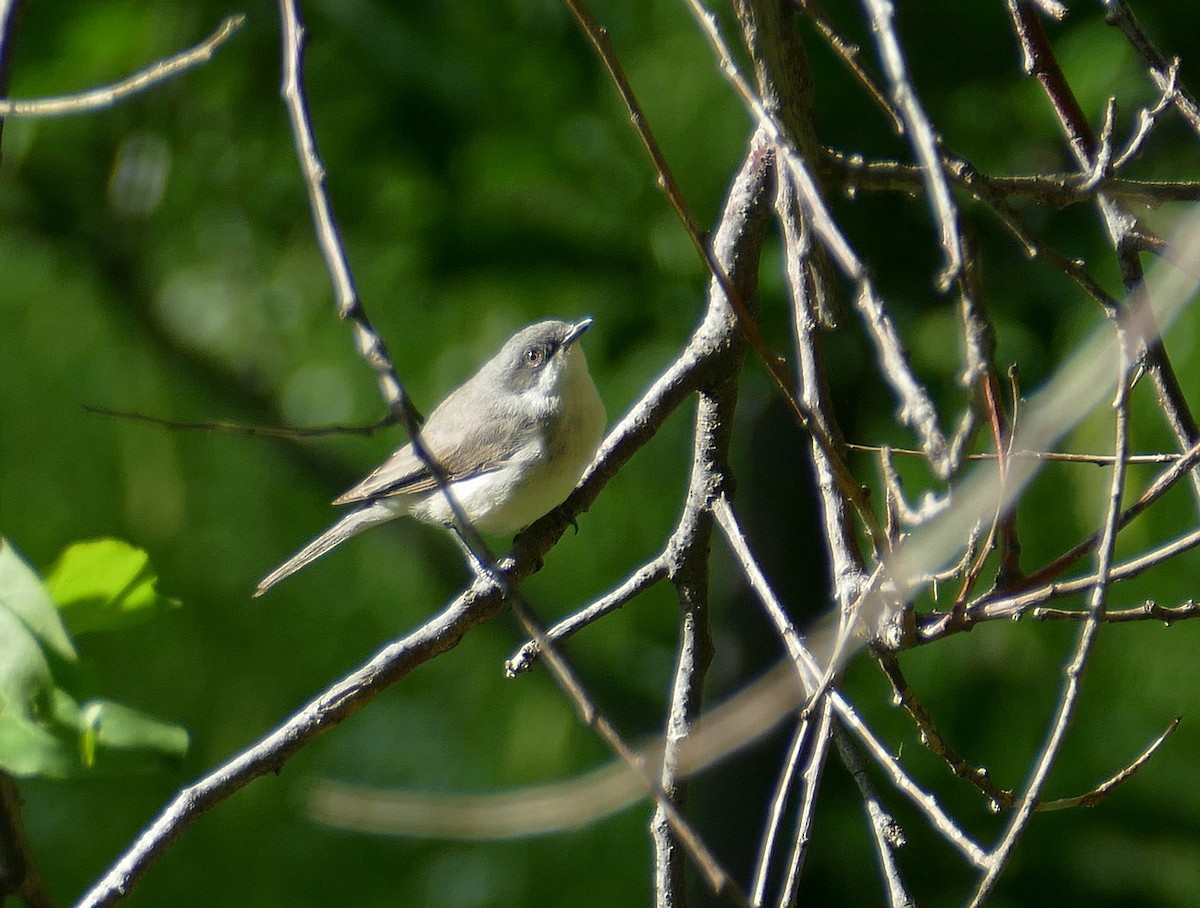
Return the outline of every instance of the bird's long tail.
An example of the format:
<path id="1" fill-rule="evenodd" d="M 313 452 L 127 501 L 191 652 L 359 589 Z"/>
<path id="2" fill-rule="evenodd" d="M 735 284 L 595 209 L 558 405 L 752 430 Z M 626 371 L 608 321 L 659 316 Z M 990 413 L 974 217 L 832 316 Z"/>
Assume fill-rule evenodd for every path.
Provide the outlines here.
<path id="1" fill-rule="evenodd" d="M 349 513 L 261 580 L 253 593 L 253 597 L 259 597 L 278 582 L 318 558 L 345 540 L 370 527 L 397 517 L 401 512 L 380 502 L 372 502 Z"/>

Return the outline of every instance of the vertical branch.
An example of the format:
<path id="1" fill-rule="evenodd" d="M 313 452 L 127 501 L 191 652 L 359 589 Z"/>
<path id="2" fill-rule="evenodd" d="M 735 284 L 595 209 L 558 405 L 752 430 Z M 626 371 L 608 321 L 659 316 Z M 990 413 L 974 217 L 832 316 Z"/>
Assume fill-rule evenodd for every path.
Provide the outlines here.
<path id="1" fill-rule="evenodd" d="M 772 380 L 784 398 L 801 428 L 812 435 L 817 443 L 823 446 L 836 469 L 835 475 L 845 494 L 855 505 L 869 535 L 878 536 L 878 528 L 865 497 L 841 454 L 823 434 L 820 425 L 813 421 L 794 392 L 793 383 L 781 359 L 770 350 L 762 336 L 757 324 L 716 255 L 703 236 L 679 189 L 628 81 L 615 56 L 606 30 L 599 26 L 579 0 L 564 0 L 602 60 L 626 106 L 631 120 L 654 166 L 660 185 L 709 271 L 726 295 L 731 306 L 738 316 L 738 326 L 748 344 L 765 366 Z M 778 140 L 779 134 L 773 122 L 764 114 L 758 128 Z M 853 253 L 844 244 L 846 253 L 853 258 Z M 743 85 L 738 74 L 735 84 Z M 699 0 L 692 0 L 693 5 L 699 4 Z"/>
<path id="2" fill-rule="evenodd" d="M 811 837 L 811 829 L 814 817 L 816 798 L 824 768 L 827 762 L 828 748 L 836 730 L 833 724 L 833 700 L 829 697 L 823 697 L 820 701 L 820 707 L 809 755 L 802 773 L 801 799 L 791 853 L 778 900 L 780 906 L 793 906 Z"/>
<path id="3" fill-rule="evenodd" d="M 971 908 L 982 906 L 998 879 L 1038 804 L 1044 784 L 1059 753 L 1072 721 L 1080 693 L 1084 673 L 1106 610 L 1113 556 L 1125 483 L 1129 414 L 1128 387 L 1130 372 L 1130 337 L 1123 327 L 1118 327 L 1118 378 L 1113 406 L 1116 415 L 1115 424 L 1114 457 L 1109 497 L 1102 536 L 1096 557 L 1097 569 L 1088 604 L 1088 617 L 1081 628 L 1073 657 L 1064 670 L 1064 685 L 1053 725 L 1036 763 L 1031 777 L 1000 842 L 988 856 L 987 867 L 970 903 Z"/>
<path id="4" fill-rule="evenodd" d="M 689 491 L 679 529 L 672 535 L 673 551 L 668 552 L 669 576 L 677 591 L 680 604 L 680 646 L 668 715 L 660 782 L 663 791 L 673 803 L 682 803 L 685 791 L 678 773 L 679 752 L 699 714 L 706 671 L 713 653 L 708 613 L 709 554 L 712 529 L 711 504 L 733 489 L 729 455 L 739 378 L 746 350 L 736 327 L 739 321 L 719 278 L 712 277 L 704 326 L 727 333 L 730 342 L 714 360 L 710 377 L 699 390 Z M 711 248 L 747 309 L 755 298 L 771 174 L 770 156 L 764 155 L 761 137 L 755 137 L 743 168 L 730 192 Z M 683 904 L 683 857 L 675 842 L 676 834 L 661 803 L 650 821 L 655 850 L 656 903 L 662 908 Z"/>
<path id="5" fill-rule="evenodd" d="M 786 267 L 792 303 L 792 317 L 801 387 L 801 398 L 824 427 L 827 435 L 844 450 L 844 440 L 834 414 L 825 373 L 815 284 L 811 277 L 816 264 L 809 254 L 809 231 L 798 202 L 795 186 L 788 173 L 778 179 L 775 203 L 776 216 L 783 228 Z M 811 444 L 810 448 L 821 504 L 825 530 L 824 539 L 832 567 L 835 599 L 844 609 L 858 597 L 865 576 L 864 561 L 854 529 L 849 503 L 835 481 L 832 465 L 817 444 Z"/>
<path id="6" fill-rule="evenodd" d="M 838 465 L 830 455 L 830 447 L 841 461 L 848 459 L 845 444 L 833 410 L 826 381 L 819 330 L 824 288 L 830 284 L 826 257 L 814 253 L 811 242 L 812 226 L 803 209 L 792 169 L 781 167 L 776 190 L 775 215 L 783 230 L 785 264 L 791 295 L 799 370 L 800 397 L 830 445 L 810 445 L 822 505 L 826 543 L 833 570 L 836 599 L 844 608 L 857 598 L 865 572 L 849 501 L 837 477 Z M 811 111 L 811 76 L 806 55 L 782 3 L 775 0 L 737 0 L 736 7 L 746 43 L 755 62 L 755 73 L 764 107 L 782 122 L 800 154 L 808 156 L 820 154 Z"/>
<path id="7" fill-rule="evenodd" d="M 927 459 L 939 477 L 948 477 L 955 467 L 929 393 L 912 371 L 898 332 L 875 288 L 866 264 L 860 259 L 832 217 L 815 175 L 818 158 L 807 158 L 797 149 L 786 125 L 781 124 L 741 74 L 720 31 L 717 21 L 701 0 L 688 0 L 689 6 L 717 55 L 722 71 L 741 96 L 760 127 L 777 143 L 782 159 L 779 166 L 789 168 L 812 229 L 839 268 L 856 284 L 855 302 L 875 348 L 881 372 L 900 401 L 900 420 L 918 434 Z M 777 67 L 781 56 L 772 41 L 757 41 L 755 33 L 763 22 L 782 23 L 782 0 L 742 0 L 738 0 L 737 11 L 752 54 L 761 49 L 765 57 L 755 60 L 755 66 L 771 74 L 772 82 L 784 83 L 793 76 Z M 847 491 L 848 496 L 857 502 L 860 491 Z M 874 515 L 866 514 L 863 519 L 871 525 Z"/>
<path id="8" fill-rule="evenodd" d="M 750 900 L 754 908 L 760 908 L 763 904 L 772 859 L 783 821 L 790 793 L 801 768 L 800 761 L 813 726 L 808 716 L 797 722 L 782 769 L 778 776 L 767 818 L 766 827 L 759 843 L 759 852 L 750 889 Z"/>
<path id="9" fill-rule="evenodd" d="M 1182 451 L 1200 439 L 1200 429 L 1190 409 L 1164 347 L 1145 297 L 1145 275 L 1138 253 L 1138 227 L 1136 219 L 1108 194 L 1100 190 L 1096 195 L 1096 201 L 1115 253 L 1125 289 L 1133 307 L 1144 314 L 1144 329 L 1137 338 L 1143 349 L 1139 357 L 1145 362 L 1153 380 L 1159 405 Z M 1060 123 L 1079 169 L 1085 173 L 1091 172 L 1099 151 L 1099 143 L 1053 52 L 1036 10 L 1029 0 L 1007 0 L 1014 30 L 1020 43 L 1024 67 L 1041 85 Z M 1194 493 L 1200 499 L 1200 472 L 1191 474 Z"/>
<path id="10" fill-rule="evenodd" d="M 8 895 L 14 895 L 20 898 L 28 908 L 53 908 L 54 903 L 46 886 L 36 868 L 21 820 L 21 797 L 15 781 L 8 773 L 0 772 L 0 904 L 6 903 Z"/>
<path id="11" fill-rule="evenodd" d="M 938 283 L 943 289 L 947 288 L 960 272 L 964 259 L 958 214 L 938 149 L 939 139 L 921 105 L 915 90 L 908 77 L 906 61 L 894 26 L 893 14 L 894 8 L 890 0 L 863 0 L 891 88 L 893 103 L 900 112 L 906 132 L 921 165 L 921 173 L 935 220 L 940 226 L 942 247 L 946 260 Z"/>
<path id="12" fill-rule="evenodd" d="M 0 97 L 8 97 L 12 68 L 13 46 L 15 38 L 25 6 L 25 0 L 0 0 Z M 4 120 L 0 117 L 0 140 L 2 140 Z"/>
<path id="13" fill-rule="evenodd" d="M 896 862 L 894 852 L 905 843 L 903 833 L 898 823 L 885 811 L 878 795 L 867 773 L 861 757 L 846 733 L 839 729 L 835 739 L 842 760 L 850 772 L 859 790 L 870 825 L 882 876 L 887 893 L 890 908 L 915 908 L 915 903 L 906 890 Z"/>
<path id="14" fill-rule="evenodd" d="M 737 390 L 735 373 L 722 383 L 721 389 L 715 394 L 704 388 L 699 394 L 694 444 L 695 448 L 686 514 L 687 524 L 676 536 L 680 546 L 679 558 L 670 575 L 679 599 L 679 649 L 667 717 L 660 783 L 665 796 L 682 805 L 686 786 L 678 774 L 680 750 L 700 712 L 704 683 L 713 652 L 709 615 L 709 553 L 712 525 L 707 501 L 729 481 L 727 454 Z M 683 856 L 675 846 L 674 833 L 660 804 L 650 821 L 655 851 L 655 895 L 658 908 L 672 908 L 683 903 L 684 883 Z"/>

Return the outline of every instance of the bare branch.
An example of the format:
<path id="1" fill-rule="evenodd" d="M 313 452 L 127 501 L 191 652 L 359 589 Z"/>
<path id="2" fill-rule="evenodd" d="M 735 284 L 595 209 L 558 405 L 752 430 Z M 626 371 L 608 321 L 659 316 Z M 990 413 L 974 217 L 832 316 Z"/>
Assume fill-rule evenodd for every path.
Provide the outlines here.
<path id="1" fill-rule="evenodd" d="M 0 99 L 0 117 L 35 118 L 48 118 L 93 112 L 110 107 L 126 99 L 209 61 L 219 47 L 245 24 L 245 14 L 236 14 L 225 19 L 214 33 L 191 49 L 167 58 L 125 79 L 107 86 L 69 95 L 29 100 Z"/>
<path id="2" fill-rule="evenodd" d="M 739 70 L 721 33 L 716 18 L 700 0 L 688 0 L 689 7 L 715 52 L 722 72 L 738 92 L 758 124 L 785 154 L 781 166 L 794 182 L 808 221 L 832 258 L 856 285 L 855 301 L 875 346 L 883 374 L 900 400 L 902 421 L 919 434 L 931 465 L 940 476 L 947 477 L 953 468 L 945 438 L 938 424 L 936 411 L 926 390 L 912 372 L 899 334 L 874 287 L 867 268 L 850 245 L 830 214 L 810 164 L 804 159 L 786 130 L 766 107 Z"/>
<path id="3" fill-rule="evenodd" d="M 1019 42 L 1026 71 L 1037 79 L 1058 119 L 1081 171 L 1088 171 L 1101 155 L 1098 141 L 1056 58 L 1038 16 L 1028 0 L 1006 0 L 1014 30 Z M 1200 428 L 1191 410 L 1163 346 L 1160 331 L 1150 318 L 1138 328 L 1144 332 L 1136 338 L 1143 345 L 1141 354 L 1153 378 L 1159 405 L 1182 451 L 1200 439 Z M 1144 309 L 1145 277 L 1132 237 L 1143 232 L 1136 218 L 1105 193 L 1096 196 L 1096 204 L 1109 236 L 1131 305 Z M 1194 495 L 1200 500 L 1200 476 L 1200 472 L 1191 474 Z"/>
<path id="4" fill-rule="evenodd" d="M 894 654 L 877 651 L 875 655 L 892 688 L 894 701 L 900 704 L 907 711 L 920 732 L 922 744 L 944 761 L 953 775 L 977 787 L 988 799 L 991 810 L 998 810 L 1002 807 L 1011 807 L 1017 802 L 1012 791 L 1001 788 L 993 783 L 987 769 L 969 764 L 948 742 L 937 727 L 929 711 L 912 690 Z"/>
<path id="5" fill-rule="evenodd" d="M 986 854 L 953 820 L 938 803 L 935 797 L 920 789 L 905 772 L 886 747 L 863 722 L 851 705 L 836 689 L 830 688 L 826 694 L 841 721 L 861 740 L 898 789 L 904 793 L 925 815 L 931 824 L 972 863 L 980 867 L 985 866 Z M 738 541 L 738 535 L 726 532 L 726 537 L 741 560 L 750 586 L 762 604 L 787 650 L 793 670 L 798 671 L 807 701 L 820 682 L 824 669 L 799 634 L 747 548 Z M 723 530 L 736 524 L 720 520 L 721 507 L 719 501 L 713 509 Z M 781 711 L 786 705 L 777 701 L 772 707 Z M 757 724 L 763 725 L 767 717 L 759 715 Z M 817 641 L 820 648 L 826 648 L 825 641 Z"/>
<path id="6" fill-rule="evenodd" d="M 1120 200 L 1155 207 L 1168 202 L 1200 200 L 1200 183 L 1188 180 L 1170 181 L 1150 181 L 1112 177 L 1089 189 L 1085 188 L 1085 182 L 1079 173 L 1056 173 L 984 176 L 961 165 L 948 170 L 955 186 L 988 205 L 988 199 L 1023 200 L 1056 208 L 1094 201 L 1096 194 L 1101 191 Z M 848 193 L 887 191 L 902 193 L 910 197 L 918 197 L 923 186 L 921 168 L 894 160 L 867 160 L 858 155 L 849 155 L 831 148 L 824 148 L 821 157 L 821 177 L 841 186 Z M 979 187 L 979 182 L 986 182 L 991 194 L 985 197 Z"/>
<path id="7" fill-rule="evenodd" d="M 738 317 L 739 328 L 789 406 L 798 423 L 829 451 L 829 458 L 839 465 L 838 480 L 845 493 L 855 503 L 868 534 L 877 535 L 873 515 L 858 486 L 831 439 L 824 436 L 822 427 L 797 398 L 792 381 L 781 359 L 768 347 L 746 305 L 705 238 L 682 195 L 614 52 L 606 31 L 600 27 L 579 0 L 565 0 L 604 64 L 629 112 L 629 116 L 655 168 L 659 182 L 710 273 L 725 294 Z"/>
<path id="8" fill-rule="evenodd" d="M 182 421 L 163 418 L 137 412 L 117 410 L 99 406 L 84 404 L 83 409 L 89 413 L 151 424 L 170 430 L 211 432 L 219 432 L 248 437 L 280 438 L 285 439 L 326 437 L 338 435 L 371 436 L 394 424 L 390 416 L 374 424 L 365 426 L 335 425 L 308 427 L 279 427 L 250 425 L 223 421 Z"/>
<path id="9" fill-rule="evenodd" d="M 1165 96 L 1174 79 L 1173 71 L 1177 69 L 1178 60 L 1168 62 L 1149 39 L 1137 21 L 1125 0 L 1101 0 L 1106 12 L 1106 21 L 1120 30 L 1146 65 L 1153 80 Z M 1200 105 L 1186 87 L 1178 84 L 1171 98 L 1172 103 L 1195 132 L 1200 136 Z"/>
<path id="10" fill-rule="evenodd" d="M 420 455 L 421 448 L 416 437 L 419 417 L 398 377 L 384 342 L 369 320 L 360 300 L 325 188 L 326 172 L 320 160 L 307 106 L 302 73 L 307 35 L 295 0 L 280 0 L 284 71 L 281 91 L 292 128 L 300 164 L 307 188 L 318 242 L 334 285 L 339 318 L 351 321 L 356 349 L 376 374 L 391 420 L 404 423 Z"/>
<path id="11" fill-rule="evenodd" d="M 891 908 L 915 908 L 916 904 L 907 892 L 895 860 L 894 852 L 905 844 L 903 832 L 897 821 L 885 811 L 864 766 L 862 759 L 844 733 L 840 732 L 836 737 L 839 752 L 858 788 L 869 820 L 877 857 Z"/>
<path id="12" fill-rule="evenodd" d="M 1170 106 L 1178 92 L 1178 59 L 1172 63 L 1169 70 L 1167 83 L 1163 88 L 1160 98 L 1153 107 L 1139 110 L 1137 128 L 1128 141 L 1126 147 L 1112 164 L 1112 171 L 1117 172 L 1140 155 L 1161 114 Z"/>
<path id="13" fill-rule="evenodd" d="M 1182 718 L 1177 716 L 1159 736 L 1131 763 L 1119 772 L 1084 795 L 1042 803 L 1038 808 L 1045 811 L 1094 806 L 1106 798 L 1119 786 L 1130 779 L 1139 771 L 1178 728 Z"/>
<path id="14" fill-rule="evenodd" d="M 836 730 L 832 722 L 832 700 L 823 697 L 808 757 L 805 761 L 801 778 L 802 790 L 793 844 L 777 904 L 782 908 L 795 904 L 795 897 L 810 842 L 817 795 L 822 774 L 827 761 L 828 745 Z"/>
<path id="15" fill-rule="evenodd" d="M 1157 501 L 1179 481 L 1193 471 L 1200 463 L 1200 442 L 1174 458 L 1172 464 L 1151 483 L 1135 502 L 1122 512 L 1119 519 L 1118 528 L 1124 528 Z M 1084 555 L 1093 550 L 1100 540 L 1100 532 L 1098 531 L 1029 577 L 1005 591 L 1006 595 L 1052 580 Z M 974 610 L 988 605 L 988 597 L 984 596 L 970 606 Z"/>
<path id="16" fill-rule="evenodd" d="M 289 758 L 309 742 L 359 710 L 384 689 L 400 679 L 424 662 L 457 644 L 467 630 L 499 613 L 502 601 L 494 585 L 482 581 L 414 631 L 380 650 L 372 659 L 322 693 L 269 734 L 179 793 L 113 866 L 78 902 L 77 908 L 99 908 L 119 902 L 171 844 L 203 814 L 258 777 L 279 771 Z"/>
<path id="17" fill-rule="evenodd" d="M 1101 543 L 1097 552 L 1096 582 L 1092 587 L 1088 609 L 1089 617 L 1081 629 L 1073 657 L 1065 667 L 1064 686 L 1050 732 L 1035 763 L 1032 774 L 1001 840 L 989 855 L 987 868 L 970 902 L 971 908 L 981 906 L 990 894 L 1038 804 L 1043 786 L 1060 751 L 1073 717 L 1080 693 L 1083 675 L 1106 610 L 1111 570 L 1126 475 L 1124 459 L 1128 452 L 1128 377 L 1131 369 L 1130 338 L 1123 329 L 1119 329 L 1117 389 L 1113 407 L 1116 413 L 1116 423 L 1111 488 Z"/>
<path id="18" fill-rule="evenodd" d="M 1160 605 L 1152 600 L 1148 600 L 1140 606 L 1124 609 L 1106 610 L 1103 620 L 1108 623 L 1122 623 L 1136 621 L 1154 621 L 1163 623 L 1167 627 L 1178 621 L 1200 617 L 1200 605 L 1194 600 L 1190 599 L 1180 605 L 1172 607 Z M 1036 608 L 1029 612 L 1036 620 L 1044 621 L 1085 620 L 1088 612 L 1070 609 Z"/>
<path id="19" fill-rule="evenodd" d="M 946 260 L 937 283 L 943 290 L 948 288 L 965 263 L 957 210 L 943 169 L 938 147 L 939 139 L 920 102 L 908 76 L 907 66 L 893 20 L 894 7 L 888 0 L 863 0 L 879 49 L 879 53 L 892 88 L 892 100 L 902 117 L 907 135 L 916 153 L 935 220 L 940 225 L 942 249 Z"/>
<path id="20" fill-rule="evenodd" d="M 600 618 L 622 607 L 643 591 L 666 577 L 670 566 L 665 552 L 643 565 L 634 572 L 616 589 L 563 619 L 547 630 L 547 637 L 556 644 L 562 642 Z M 512 677 L 529 670 L 538 659 L 539 651 L 536 641 L 529 641 L 521 646 L 505 664 L 506 675 Z M 667 551 L 671 550 L 671 544 L 667 545 Z"/>
<path id="21" fill-rule="evenodd" d="M 1103 454 L 1017 450 L 1002 456 L 1009 460 L 1026 458 L 1048 462 L 1072 463 L 1099 466 L 1111 465 L 1116 459 L 1111 455 Z M 1149 464 L 1174 464 L 1187 457 L 1191 457 L 1195 447 L 1188 452 L 1178 453 L 1144 454 L 1132 454 L 1125 460 L 1128 465 Z M 852 450 L 881 454 L 909 456 L 922 456 L 922 452 L 916 450 L 884 446 L 847 443 L 847 447 Z M 965 460 L 978 462 L 998 460 L 1001 455 L 994 453 L 975 453 L 965 455 Z"/>
<path id="22" fill-rule="evenodd" d="M 743 350 L 739 343 L 731 348 L 726 369 L 718 380 L 700 389 L 695 422 L 692 467 L 684 513 L 670 547 L 669 576 L 676 589 L 679 606 L 679 644 L 665 730 L 659 784 L 672 803 L 682 806 L 685 790 L 680 764 L 681 751 L 700 713 L 705 681 L 714 650 L 709 620 L 709 551 L 713 525 L 708 503 L 716 496 L 722 496 L 732 477 L 729 454 Z M 658 908 L 672 908 L 685 902 L 684 857 L 665 806 L 660 802 L 649 825 L 655 850 L 655 895 Z M 739 291 L 751 299 L 758 272 L 752 265 L 741 270 Z M 710 289 L 710 305 L 714 310 L 722 304 L 722 290 L 715 281 Z M 717 246 L 728 245 L 729 236 L 718 231 Z M 747 246 L 757 243 L 753 236 Z"/>
<path id="23" fill-rule="evenodd" d="M 768 811 L 764 832 L 759 842 L 759 851 L 750 888 L 751 904 L 757 908 L 764 904 L 766 889 L 773 855 L 785 816 L 790 795 L 797 778 L 802 773 L 801 760 L 813 726 L 809 718 L 805 717 L 797 723 L 781 770 L 777 778 L 775 788 Z M 815 791 L 807 786 L 803 789 L 804 796 L 815 803 Z M 806 834 L 796 835 L 796 842 L 804 841 Z M 801 812 L 811 820 L 811 810 Z"/>

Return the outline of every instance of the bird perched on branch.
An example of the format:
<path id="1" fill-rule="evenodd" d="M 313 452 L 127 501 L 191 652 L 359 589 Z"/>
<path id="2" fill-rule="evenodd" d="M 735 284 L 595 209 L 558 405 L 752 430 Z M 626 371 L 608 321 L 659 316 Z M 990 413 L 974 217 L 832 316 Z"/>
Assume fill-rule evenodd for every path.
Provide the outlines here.
<path id="1" fill-rule="evenodd" d="M 435 408 L 418 434 L 423 448 L 442 474 L 444 487 L 410 442 L 397 450 L 368 476 L 333 502 L 354 509 L 261 580 L 253 595 L 258 595 L 352 536 L 372 526 L 407 514 L 425 522 L 455 528 L 455 515 L 446 493 L 452 495 L 466 521 L 481 533 L 504 534 L 520 530 L 562 502 L 573 489 L 598 448 L 606 420 L 605 411 L 578 340 L 593 322 L 589 317 L 575 323 L 550 319 L 524 328 L 507 341 L 493 357 Z"/>

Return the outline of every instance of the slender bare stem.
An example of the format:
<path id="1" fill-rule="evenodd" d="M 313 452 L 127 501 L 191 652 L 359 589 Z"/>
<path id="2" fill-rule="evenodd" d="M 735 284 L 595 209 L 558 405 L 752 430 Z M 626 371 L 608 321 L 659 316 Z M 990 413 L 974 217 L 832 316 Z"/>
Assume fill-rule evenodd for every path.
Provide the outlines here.
<path id="1" fill-rule="evenodd" d="M 1101 542 L 1097 551 L 1097 571 L 1088 606 L 1089 616 L 1080 630 L 1074 654 L 1064 670 L 1064 685 L 1054 719 L 1047 738 L 1035 762 L 1032 774 L 1000 841 L 988 856 L 986 869 L 969 904 L 973 908 L 983 904 L 996 884 L 1040 800 L 1041 792 L 1052 767 L 1058 756 L 1073 718 L 1080 694 L 1083 676 L 1107 606 L 1113 553 L 1119 526 L 1120 506 L 1127 474 L 1124 459 L 1128 451 L 1128 388 L 1130 338 L 1120 329 L 1117 390 L 1113 405 L 1116 415 L 1114 454 L 1109 500 Z"/>
<path id="2" fill-rule="evenodd" d="M 144 91 L 209 61 L 217 50 L 245 24 L 244 14 L 235 14 L 226 18 L 208 38 L 188 50 L 162 60 L 128 77 L 110 85 L 73 94 L 39 99 L 0 99 L 0 117 L 32 118 L 51 118 L 93 112 L 111 107 L 133 95 Z"/>

